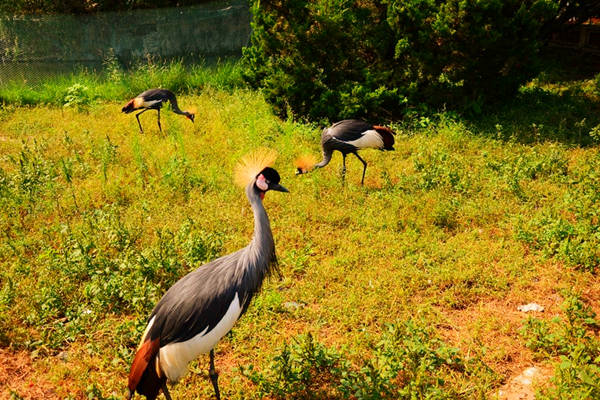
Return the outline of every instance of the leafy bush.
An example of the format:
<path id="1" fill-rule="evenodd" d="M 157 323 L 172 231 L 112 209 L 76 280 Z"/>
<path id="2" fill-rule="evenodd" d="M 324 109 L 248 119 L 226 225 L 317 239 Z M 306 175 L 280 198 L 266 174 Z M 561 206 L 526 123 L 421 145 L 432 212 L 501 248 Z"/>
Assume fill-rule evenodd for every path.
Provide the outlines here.
<path id="1" fill-rule="evenodd" d="M 266 372 L 256 372 L 251 365 L 241 370 L 259 388 L 258 396 L 279 399 L 324 399 L 331 398 L 374 399 L 411 399 L 415 398 L 432 399 L 454 398 L 485 393 L 488 384 L 495 379 L 495 374 L 477 358 L 467 359 L 461 357 L 458 349 L 449 346 L 434 336 L 432 329 L 421 326 L 410 320 L 402 324 L 387 326 L 378 343 L 374 344 L 372 354 L 360 360 L 361 367 L 357 367 L 340 353 L 317 342 L 310 334 L 297 337 L 292 344 L 285 344 Z M 461 380 L 470 381 L 468 388 L 459 388 Z"/>
<path id="2" fill-rule="evenodd" d="M 600 340 L 598 336 L 600 329 L 600 323 L 592 309 L 581 300 L 578 296 L 570 294 L 565 300 L 563 306 L 566 316 L 566 321 L 555 317 L 551 322 L 530 317 L 520 331 L 527 340 L 526 345 L 536 353 L 537 357 L 544 359 L 559 356 L 561 361 L 556 365 L 555 375 L 552 380 L 553 386 L 543 390 L 539 397 L 543 399 L 555 399 L 559 398 L 580 399 L 600 398 Z"/>
<path id="3" fill-rule="evenodd" d="M 600 95 L 600 73 L 599 73 L 594 77 L 593 84 L 594 92 L 596 95 Z"/>
<path id="4" fill-rule="evenodd" d="M 554 18 L 559 8 L 555 2 L 544 0 L 492 0 L 488 1 L 422 0 L 380 2 L 371 0 L 356 2 L 348 0 L 299 0 L 291 2 L 253 0 L 252 46 L 244 50 L 245 63 L 251 68 L 245 77 L 251 84 L 265 88 L 266 96 L 280 114 L 291 113 L 315 119 L 323 118 L 336 119 L 367 116 L 384 119 L 400 115 L 406 108 L 406 104 L 413 105 L 423 102 L 438 106 L 444 104 L 453 107 L 467 105 L 478 109 L 482 103 L 512 95 L 522 83 L 533 77 L 538 70 L 538 53 L 541 43 L 539 39 L 544 22 Z"/>
<path id="5" fill-rule="evenodd" d="M 75 107 L 79 111 L 87 109 L 91 103 L 91 100 L 88 87 L 79 83 L 75 83 L 75 84 L 68 88 L 64 97 L 64 107 Z"/>

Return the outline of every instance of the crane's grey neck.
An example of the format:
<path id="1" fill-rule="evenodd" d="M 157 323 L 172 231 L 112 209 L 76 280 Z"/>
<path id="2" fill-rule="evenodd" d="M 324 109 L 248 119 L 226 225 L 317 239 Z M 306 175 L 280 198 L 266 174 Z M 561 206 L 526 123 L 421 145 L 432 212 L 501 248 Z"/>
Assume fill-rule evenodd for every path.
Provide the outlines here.
<path id="1" fill-rule="evenodd" d="M 251 242 L 246 249 L 250 264 L 263 271 L 255 271 L 263 276 L 270 274 L 274 263 L 276 263 L 275 248 L 270 223 L 259 192 L 256 188 L 253 181 L 246 188 L 246 193 L 253 210 L 254 218 L 254 235 Z"/>
<path id="2" fill-rule="evenodd" d="M 260 193 L 256 188 L 253 182 L 247 186 L 246 193 L 253 210 L 254 216 L 254 235 L 252 243 L 259 244 L 272 245 L 273 242 L 271 229 L 269 220 L 261 198 L 260 197 Z"/>
<path id="3" fill-rule="evenodd" d="M 323 151 L 323 160 L 313 166 L 314 169 L 319 168 L 321 168 L 327 165 L 330 161 L 332 157 L 332 151 L 324 150 Z"/>
<path id="4" fill-rule="evenodd" d="M 176 99 L 174 96 L 169 99 L 171 103 L 171 107 L 173 112 L 177 114 L 182 115 L 188 116 L 191 114 L 190 113 L 186 111 L 182 111 L 179 107 Z"/>

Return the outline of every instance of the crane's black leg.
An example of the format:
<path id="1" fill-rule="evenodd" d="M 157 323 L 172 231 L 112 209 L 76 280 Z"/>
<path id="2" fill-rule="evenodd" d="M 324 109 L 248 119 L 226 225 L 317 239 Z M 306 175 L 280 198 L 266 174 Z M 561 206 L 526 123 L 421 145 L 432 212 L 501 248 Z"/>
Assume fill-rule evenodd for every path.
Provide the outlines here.
<path id="1" fill-rule="evenodd" d="M 158 114 L 157 115 L 157 119 L 159 130 L 162 134 L 162 130 L 160 120 L 160 108 L 157 109 Z"/>
<path id="2" fill-rule="evenodd" d="M 361 185 L 364 185 L 364 179 L 367 166 L 366 160 L 365 162 L 355 151 L 355 156 L 363 163 L 364 169 L 363 167 L 363 172 L 362 176 Z"/>
<path id="3" fill-rule="evenodd" d="M 172 400 L 172 399 L 168 390 L 167 385 L 165 380 L 162 385 L 162 390 L 164 395 L 167 400 Z"/>
<path id="4" fill-rule="evenodd" d="M 149 109 L 145 109 L 135 115 L 139 126 L 140 132 L 143 133 L 143 130 L 139 119 L 139 115 L 140 115 Z"/>
<path id="5" fill-rule="evenodd" d="M 216 399 L 220 400 L 220 394 L 218 386 L 218 374 L 215 369 L 214 362 L 214 350 L 210 349 L 210 364 L 209 375 L 215 391 Z"/>
<path id="6" fill-rule="evenodd" d="M 346 167 L 346 154 L 344 153 L 342 153 L 343 157 L 343 165 L 341 173 L 342 177 L 342 181 L 345 181 Z"/>

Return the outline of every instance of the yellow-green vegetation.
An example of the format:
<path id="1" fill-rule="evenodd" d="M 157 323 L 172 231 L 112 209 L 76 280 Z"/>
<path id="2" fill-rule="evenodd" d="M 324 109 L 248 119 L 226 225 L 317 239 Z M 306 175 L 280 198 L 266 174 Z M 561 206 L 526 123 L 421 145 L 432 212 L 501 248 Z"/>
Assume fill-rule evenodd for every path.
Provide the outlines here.
<path id="1" fill-rule="evenodd" d="M 41 104 L 70 107 L 84 110 L 96 101 L 103 101 L 130 98 L 149 88 L 160 87 L 169 88 L 177 93 L 194 93 L 202 90 L 207 86 L 226 89 L 242 85 L 242 69 L 239 63 L 231 61 L 225 61 L 214 64 L 198 64 L 186 66 L 180 61 L 157 61 L 150 59 L 146 62 L 137 64 L 125 70 L 114 57 L 108 57 L 105 61 L 102 71 L 83 70 L 67 75 L 58 74 L 41 81 L 35 79 L 31 81 L 10 80 L 0 87 L 0 104 L 31 105 Z"/>
<path id="2" fill-rule="evenodd" d="M 245 246 L 252 236 L 252 213 L 242 190 L 232 184 L 232 171 L 239 157 L 262 145 L 280 152 L 275 166 L 290 194 L 269 193 L 264 201 L 272 224 L 282 277 L 268 282 L 247 313 L 215 350 L 222 388 L 226 398 L 490 398 L 509 377 L 531 363 L 548 364 L 564 352 L 534 353 L 525 346 L 535 336 L 533 350 L 547 348 L 542 328 L 520 335 L 526 316 L 516 311 L 518 305 L 534 301 L 547 307 L 541 318 L 560 312 L 566 289 L 597 310 L 600 292 L 597 276 L 600 238 L 600 153 L 594 145 L 598 102 L 595 92 L 537 88 L 524 89 L 518 102 L 494 115 L 469 121 L 449 113 L 426 117 L 414 115 L 392 126 L 398 133 L 395 152 L 364 151 L 368 166 L 364 187 L 359 186 L 362 164 L 349 157 L 346 185 L 339 178 L 341 159 L 338 153 L 328 167 L 303 176 L 294 176 L 293 159 L 305 152 L 319 153 L 320 126 L 277 119 L 258 91 L 208 88 L 198 95 L 179 96 L 180 106 L 197 108 L 196 124 L 167 111 L 162 115 L 164 136 L 157 131 L 152 111 L 141 115 L 148 132 L 140 135 L 134 116 L 120 114 L 121 102 L 91 102 L 83 107 L 5 107 L 0 114 L 0 346 L 30 352 L 39 378 L 53 383 L 57 398 L 123 398 L 130 361 L 152 307 L 175 280 L 207 261 Z M 205 399 L 213 394 L 207 375 L 208 358 L 201 358 L 172 393 L 175 399 Z M 587 349 L 587 365 L 598 361 L 598 345 Z M 585 378 L 597 386 L 600 381 L 596 367 Z M 13 396 L 26 395 L 13 387 Z"/>

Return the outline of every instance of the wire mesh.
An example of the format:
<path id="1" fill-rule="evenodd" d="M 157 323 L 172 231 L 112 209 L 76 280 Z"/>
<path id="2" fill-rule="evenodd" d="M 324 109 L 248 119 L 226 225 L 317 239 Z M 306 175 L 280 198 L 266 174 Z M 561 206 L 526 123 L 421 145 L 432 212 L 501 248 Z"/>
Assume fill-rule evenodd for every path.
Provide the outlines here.
<path id="1" fill-rule="evenodd" d="M 83 16 L 63 15 L 0 17 L 0 86 L 17 80 L 35 86 L 52 76 L 74 73 L 82 70 L 93 71 L 100 70 L 107 59 L 118 62 L 121 66 L 126 68 L 149 58 L 164 61 L 175 59 L 181 60 L 185 63 L 239 56 L 243 47 L 248 44 L 250 33 L 250 10 L 245 0 L 228 0 L 187 7 L 111 12 Z"/>

